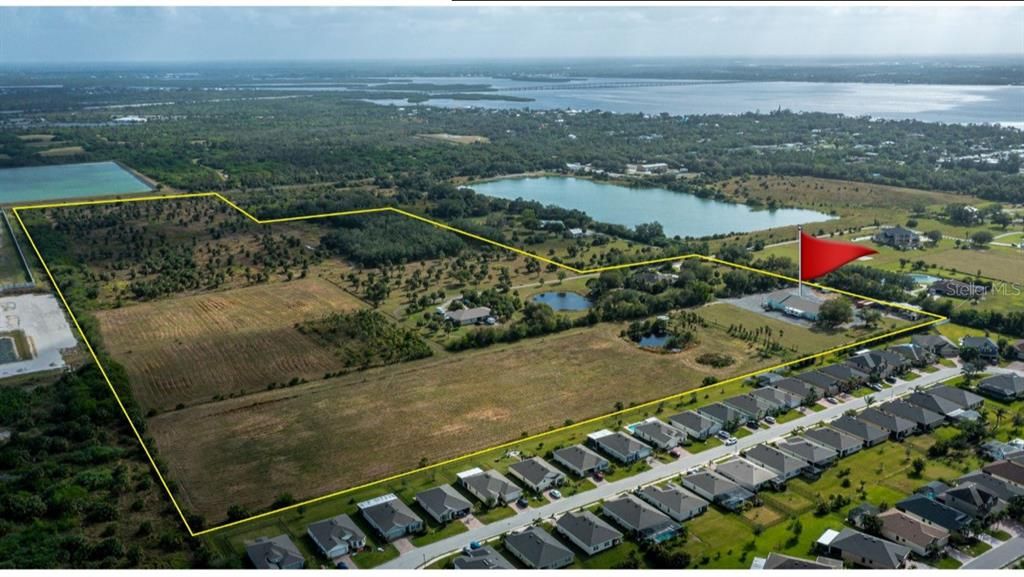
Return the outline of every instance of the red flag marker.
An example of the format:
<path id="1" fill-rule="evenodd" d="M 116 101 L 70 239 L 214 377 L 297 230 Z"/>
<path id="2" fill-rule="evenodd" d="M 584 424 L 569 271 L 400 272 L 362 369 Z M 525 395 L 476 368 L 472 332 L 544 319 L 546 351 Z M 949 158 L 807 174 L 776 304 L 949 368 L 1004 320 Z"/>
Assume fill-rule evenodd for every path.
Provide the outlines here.
<path id="1" fill-rule="evenodd" d="M 839 268 L 849 262 L 863 256 L 877 253 L 875 249 L 856 244 L 815 238 L 800 230 L 800 280 L 810 280 L 822 276 Z"/>

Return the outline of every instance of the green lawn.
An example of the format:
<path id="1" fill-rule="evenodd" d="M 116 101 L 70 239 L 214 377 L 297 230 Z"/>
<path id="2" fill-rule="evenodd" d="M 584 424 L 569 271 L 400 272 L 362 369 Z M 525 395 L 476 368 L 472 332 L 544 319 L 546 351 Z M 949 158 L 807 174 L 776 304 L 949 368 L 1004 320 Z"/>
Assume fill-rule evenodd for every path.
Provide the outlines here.
<path id="1" fill-rule="evenodd" d="M 935 563 L 931 565 L 937 569 L 957 569 L 961 567 L 961 563 L 955 559 L 947 556 L 940 559 Z"/>
<path id="2" fill-rule="evenodd" d="M 415 546 L 420 547 L 467 531 L 469 529 L 461 522 L 456 520 L 441 526 L 429 529 L 426 534 L 410 539 Z"/>
<path id="3" fill-rule="evenodd" d="M 515 511 L 510 506 L 497 506 L 485 512 L 473 515 L 484 524 L 489 524 L 499 520 L 507 518 L 515 515 Z"/>
<path id="4" fill-rule="evenodd" d="M 991 549 L 991 546 L 984 542 L 979 540 L 978 540 L 965 547 L 959 548 L 973 557 L 976 557 Z"/>
<path id="5" fill-rule="evenodd" d="M 1006 541 L 1012 538 L 1012 535 L 1005 531 L 997 529 L 989 529 L 985 531 L 985 532 L 992 537 L 1001 541 Z"/>
<path id="6" fill-rule="evenodd" d="M 615 481 L 623 479 L 650 469 L 649 465 L 642 461 L 640 461 L 627 466 L 621 465 L 615 465 L 605 475 L 605 481 Z"/>

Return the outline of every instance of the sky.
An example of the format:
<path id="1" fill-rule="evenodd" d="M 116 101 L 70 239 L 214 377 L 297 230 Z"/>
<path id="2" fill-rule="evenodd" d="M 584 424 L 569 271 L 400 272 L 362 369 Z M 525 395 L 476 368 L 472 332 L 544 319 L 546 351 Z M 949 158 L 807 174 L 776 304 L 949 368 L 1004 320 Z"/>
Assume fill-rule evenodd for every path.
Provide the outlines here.
<path id="1" fill-rule="evenodd" d="M 455 5 L 428 7 L 229 8 L 119 7 L 95 8 L 0 8 L 0 63 L 38 63 L 275 60 L 597 58 L 694 57 L 951 55 L 1024 54 L 1024 7 L 750 7 L 486 7 Z"/>

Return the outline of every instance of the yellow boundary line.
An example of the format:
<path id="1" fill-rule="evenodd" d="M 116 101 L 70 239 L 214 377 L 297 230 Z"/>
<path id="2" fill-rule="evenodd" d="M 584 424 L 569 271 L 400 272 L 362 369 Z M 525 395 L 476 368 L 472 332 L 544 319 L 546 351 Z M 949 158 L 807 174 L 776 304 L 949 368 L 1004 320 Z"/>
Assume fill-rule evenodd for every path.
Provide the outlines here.
<path id="1" fill-rule="evenodd" d="M 898 303 L 892 303 L 804 281 L 808 286 L 880 304 L 889 307 L 911 311 L 932 318 L 927 321 L 884 334 L 868 338 L 734 377 L 713 384 L 695 388 L 572 424 L 511 441 L 363 484 L 199 531 L 194 532 L 109 377 L 20 215 L 21 211 L 153 201 L 215 198 L 223 202 L 257 224 L 270 224 L 373 213 L 392 212 L 579 274 L 589 274 L 695 258 L 714 263 L 793 282 L 800 282 L 795 278 L 698 254 L 691 254 L 588 269 L 579 269 L 545 257 L 465 231 L 411 212 L 392 207 L 382 207 L 261 220 L 218 192 L 203 193 L 175 194 L 14 206 L 13 212 L 63 305 L 110 389 L 164 489 L 169 497 L 190 536 L 197 537 L 386 483 L 468 459 L 490 452 L 525 443 L 544 436 L 591 424 L 635 410 L 653 406 L 699 392 L 744 380 L 763 373 L 795 365 L 946 321 L 946 317 Z"/>

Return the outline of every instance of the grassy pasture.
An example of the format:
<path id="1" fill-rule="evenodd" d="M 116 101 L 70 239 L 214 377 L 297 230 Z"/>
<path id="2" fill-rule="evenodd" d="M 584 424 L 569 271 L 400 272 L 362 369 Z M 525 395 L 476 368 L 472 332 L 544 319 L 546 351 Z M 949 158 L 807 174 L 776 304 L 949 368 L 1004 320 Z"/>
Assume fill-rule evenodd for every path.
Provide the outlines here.
<path id="1" fill-rule="evenodd" d="M 108 352 L 125 366 L 133 384 L 135 398 L 147 409 L 170 410 L 180 403 L 187 405 L 209 401 L 216 395 L 227 396 L 264 389 L 271 383 L 284 384 L 293 378 L 319 379 L 327 372 L 339 370 L 345 365 L 332 352 L 296 330 L 295 323 L 320 318 L 327 312 L 357 309 L 361 304 L 345 292 L 322 280 L 305 279 L 286 283 L 276 283 L 155 301 L 96 312 Z"/>

